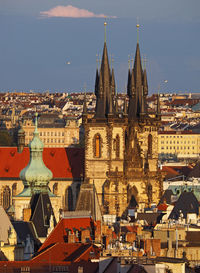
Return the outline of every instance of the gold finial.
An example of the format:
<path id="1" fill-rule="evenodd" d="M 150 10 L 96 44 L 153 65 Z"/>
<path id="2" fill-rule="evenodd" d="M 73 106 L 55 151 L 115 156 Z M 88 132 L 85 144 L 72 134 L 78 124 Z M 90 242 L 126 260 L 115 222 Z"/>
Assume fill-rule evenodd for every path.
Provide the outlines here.
<path id="1" fill-rule="evenodd" d="M 104 28 L 104 41 L 106 44 L 106 28 L 107 24 L 106 20 L 106 16 L 105 15 Z"/>
<path id="2" fill-rule="evenodd" d="M 128 55 L 128 67 L 130 71 L 130 55 Z"/>
<path id="3" fill-rule="evenodd" d="M 136 26 L 137 30 L 137 43 L 139 43 L 139 26 L 140 28 L 139 22 L 139 18 L 137 16 L 137 22 Z"/>

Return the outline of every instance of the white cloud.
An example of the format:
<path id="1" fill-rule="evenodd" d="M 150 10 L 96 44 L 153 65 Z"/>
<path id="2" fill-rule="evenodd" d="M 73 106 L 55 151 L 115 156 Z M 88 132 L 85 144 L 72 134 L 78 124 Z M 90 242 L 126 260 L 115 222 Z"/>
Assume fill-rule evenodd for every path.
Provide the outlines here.
<path id="1" fill-rule="evenodd" d="M 44 11 L 40 12 L 41 15 L 45 17 L 62 17 L 81 18 L 93 18 L 91 17 L 101 18 L 105 17 L 116 18 L 116 16 L 107 16 L 104 14 L 96 14 L 88 10 L 84 9 L 80 9 L 76 7 L 69 5 L 67 6 L 57 6 L 47 11 Z"/>

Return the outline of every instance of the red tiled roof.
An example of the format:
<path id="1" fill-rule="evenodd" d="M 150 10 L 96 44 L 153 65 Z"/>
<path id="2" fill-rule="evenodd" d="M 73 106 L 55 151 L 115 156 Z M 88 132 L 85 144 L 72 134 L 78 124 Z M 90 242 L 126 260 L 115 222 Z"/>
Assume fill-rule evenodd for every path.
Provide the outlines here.
<path id="1" fill-rule="evenodd" d="M 84 150 L 80 148 L 44 148 L 43 155 L 43 159 L 46 166 L 51 170 L 53 174 L 53 178 L 59 178 L 63 179 L 72 178 L 79 178 L 83 175 L 84 157 Z M 26 146 L 21 154 L 17 152 L 17 147 L 0 147 L 0 178 L 19 178 L 20 171 L 25 167 L 26 167 L 29 161 L 30 155 L 29 150 Z"/>
<path id="2" fill-rule="evenodd" d="M 80 230 L 81 230 L 82 227 L 84 229 L 92 227 L 91 226 L 91 219 L 90 217 L 87 217 L 83 218 L 72 218 L 68 219 L 62 218 L 59 222 L 54 229 L 47 238 L 39 250 L 39 252 L 46 248 L 50 245 L 54 244 L 58 242 L 64 243 L 64 238 L 67 234 L 66 229 L 70 229 L 72 232 L 73 234 L 73 228 Z"/>
<path id="3" fill-rule="evenodd" d="M 167 210 L 168 205 L 164 203 L 159 205 L 158 205 L 157 209 L 158 207 L 158 210 L 165 211 Z"/>
<path id="4" fill-rule="evenodd" d="M 51 246 L 50 246 L 32 259 L 32 263 L 38 263 L 38 261 L 48 260 L 51 259 L 51 262 L 62 261 L 74 262 L 78 262 L 81 260 L 88 260 L 90 259 L 89 254 L 94 248 L 92 244 L 74 243 L 62 243 L 58 242 Z M 98 250 L 97 247 L 95 250 Z M 97 255 L 97 251 L 96 251 L 96 255 L 95 256 Z"/>
<path id="5" fill-rule="evenodd" d="M 177 175 L 179 175 L 179 171 L 178 173 L 173 167 L 167 166 L 163 166 L 162 169 L 162 171 L 166 172 L 170 174 Z"/>

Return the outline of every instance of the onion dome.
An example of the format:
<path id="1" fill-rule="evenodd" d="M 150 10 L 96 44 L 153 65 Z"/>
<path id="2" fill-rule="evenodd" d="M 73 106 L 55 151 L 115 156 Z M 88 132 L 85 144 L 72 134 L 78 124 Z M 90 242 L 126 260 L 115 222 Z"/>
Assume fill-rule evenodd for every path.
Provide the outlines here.
<path id="1" fill-rule="evenodd" d="M 30 160 L 28 164 L 20 173 L 20 178 L 23 182 L 24 186 L 24 191 L 19 195 L 32 195 L 33 193 L 42 192 L 48 192 L 49 190 L 48 185 L 53 176 L 51 171 L 46 167 L 43 161 L 43 148 L 44 146 L 42 142 L 39 137 L 39 133 L 37 127 L 37 118 L 38 114 L 36 112 L 35 123 L 35 128 L 32 141 L 29 144 L 30 156 Z"/>

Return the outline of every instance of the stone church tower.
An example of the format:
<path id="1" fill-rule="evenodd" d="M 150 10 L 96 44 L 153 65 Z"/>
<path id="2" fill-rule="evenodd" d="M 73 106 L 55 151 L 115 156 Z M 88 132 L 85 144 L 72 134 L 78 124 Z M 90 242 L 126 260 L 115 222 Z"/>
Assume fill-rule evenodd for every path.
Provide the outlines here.
<path id="1" fill-rule="evenodd" d="M 95 93 L 96 97 L 96 108 L 94 116 L 90 119 L 87 115 L 87 109 L 85 104 L 83 110 L 83 123 L 85 131 L 85 179 L 91 184 L 95 185 L 100 206 L 103 214 L 114 214 L 118 216 L 123 216 L 127 215 L 127 210 L 136 204 L 140 207 L 146 207 L 158 202 L 162 192 L 162 178 L 161 173 L 158 168 L 158 129 L 160 125 L 160 116 L 159 99 L 157 103 L 157 109 L 156 114 L 149 116 L 146 99 L 148 94 L 148 87 L 146 70 L 142 69 L 139 45 L 137 41 L 134 65 L 128 72 L 127 96 L 124 101 L 123 113 L 118 111 L 118 99 L 115 90 L 115 83 L 114 70 L 111 71 L 109 64 L 106 40 L 104 44 L 102 60 L 100 69 L 96 71 Z"/>

